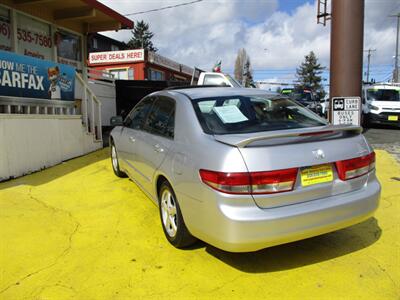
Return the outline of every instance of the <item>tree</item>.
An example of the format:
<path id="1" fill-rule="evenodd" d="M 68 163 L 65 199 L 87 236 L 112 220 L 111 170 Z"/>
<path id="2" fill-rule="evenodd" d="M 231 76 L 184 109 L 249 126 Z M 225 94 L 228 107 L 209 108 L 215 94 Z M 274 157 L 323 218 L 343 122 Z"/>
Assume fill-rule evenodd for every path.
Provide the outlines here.
<path id="1" fill-rule="evenodd" d="M 243 48 L 239 50 L 235 61 L 234 71 L 234 75 L 235 79 L 242 83 L 243 79 L 243 74 L 244 66 L 247 56 L 247 54 L 244 48 Z"/>
<path id="2" fill-rule="evenodd" d="M 244 76 L 243 80 L 244 84 L 242 84 L 246 87 L 252 87 L 254 84 L 253 76 L 252 71 L 251 62 L 250 64 L 250 59 L 248 56 L 244 67 L 243 78 Z"/>
<path id="3" fill-rule="evenodd" d="M 238 51 L 237 57 L 235 61 L 234 74 L 235 79 L 239 81 L 240 83 L 246 87 L 250 86 L 254 83 L 250 59 L 245 49 L 243 48 Z"/>
<path id="4" fill-rule="evenodd" d="M 138 21 L 135 25 L 133 31 L 131 31 L 133 36 L 127 44 L 130 49 L 146 49 L 155 52 L 158 50 L 153 44 L 151 40 L 152 39 L 154 35 L 149 29 L 149 24 L 144 22 L 143 19 L 142 21 Z"/>
<path id="5" fill-rule="evenodd" d="M 298 82 L 298 87 L 303 89 L 308 88 L 315 92 L 321 98 L 325 97 L 325 92 L 323 87 L 321 83 L 322 79 L 321 75 L 325 67 L 323 67 L 317 62 L 319 61 L 312 50 L 308 55 L 305 56 L 305 60 L 301 64 L 296 70 L 296 75 Z"/>

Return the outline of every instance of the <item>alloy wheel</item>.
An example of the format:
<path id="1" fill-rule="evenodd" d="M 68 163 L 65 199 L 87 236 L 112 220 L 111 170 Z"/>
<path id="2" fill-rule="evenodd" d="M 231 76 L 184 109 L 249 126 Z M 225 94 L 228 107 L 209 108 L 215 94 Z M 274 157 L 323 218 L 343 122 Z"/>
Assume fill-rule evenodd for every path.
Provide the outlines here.
<path id="1" fill-rule="evenodd" d="M 175 200 L 171 192 L 167 189 L 166 189 L 162 192 L 161 199 L 161 209 L 162 221 L 165 229 L 168 235 L 173 238 L 176 234 L 178 229 L 177 218 L 177 212 L 176 207 Z"/>
<path id="2" fill-rule="evenodd" d="M 111 149 L 111 153 L 112 163 L 114 170 L 118 170 L 118 161 L 117 157 L 116 150 L 115 146 L 112 146 Z"/>

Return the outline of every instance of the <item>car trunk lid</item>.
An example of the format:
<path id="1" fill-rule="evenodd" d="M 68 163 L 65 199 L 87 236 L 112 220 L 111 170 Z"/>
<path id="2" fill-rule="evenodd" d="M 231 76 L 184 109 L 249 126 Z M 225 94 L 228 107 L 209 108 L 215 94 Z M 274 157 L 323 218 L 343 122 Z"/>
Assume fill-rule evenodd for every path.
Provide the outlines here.
<path id="1" fill-rule="evenodd" d="M 292 191 L 269 194 L 253 194 L 253 199 L 260 208 L 270 208 L 314 200 L 352 191 L 362 188 L 366 181 L 367 176 L 363 176 L 350 180 L 344 181 L 338 178 L 335 162 L 369 154 L 371 150 L 361 134 L 362 129 L 357 126 L 337 126 L 329 125 L 320 127 L 286 130 L 235 135 L 216 135 L 215 139 L 220 142 L 234 146 L 238 148 L 247 166 L 249 172 L 260 172 L 298 168 L 296 180 Z M 321 172 L 328 172 L 325 181 L 307 181 L 307 173 L 314 172 Z"/>

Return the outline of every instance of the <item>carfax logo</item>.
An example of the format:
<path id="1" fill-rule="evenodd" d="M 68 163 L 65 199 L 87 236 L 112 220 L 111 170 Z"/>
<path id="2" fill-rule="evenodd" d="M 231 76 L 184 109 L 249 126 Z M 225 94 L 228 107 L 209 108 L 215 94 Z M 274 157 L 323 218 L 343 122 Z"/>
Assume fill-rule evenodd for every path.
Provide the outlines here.
<path id="1" fill-rule="evenodd" d="M 15 88 L 31 89 L 36 90 L 44 90 L 43 81 L 44 77 L 37 74 L 37 67 L 23 64 L 19 64 L 11 61 L 0 60 L 0 86 L 4 87 Z"/>
<path id="2" fill-rule="evenodd" d="M 31 98 L 37 98 L 59 100 L 74 100 L 75 69 L 69 66 L 26 56 L 18 55 L 14 53 L 4 51 L 0 51 L 0 95 Z"/>

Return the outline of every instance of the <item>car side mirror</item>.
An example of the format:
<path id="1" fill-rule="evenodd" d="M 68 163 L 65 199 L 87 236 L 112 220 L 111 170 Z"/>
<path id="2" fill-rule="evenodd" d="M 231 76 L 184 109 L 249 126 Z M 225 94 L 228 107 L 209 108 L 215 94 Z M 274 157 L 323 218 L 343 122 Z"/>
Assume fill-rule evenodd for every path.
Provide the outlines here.
<path id="1" fill-rule="evenodd" d="M 113 116 L 112 118 L 111 116 L 110 122 L 111 126 L 123 126 L 123 120 L 122 116 Z"/>

